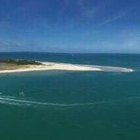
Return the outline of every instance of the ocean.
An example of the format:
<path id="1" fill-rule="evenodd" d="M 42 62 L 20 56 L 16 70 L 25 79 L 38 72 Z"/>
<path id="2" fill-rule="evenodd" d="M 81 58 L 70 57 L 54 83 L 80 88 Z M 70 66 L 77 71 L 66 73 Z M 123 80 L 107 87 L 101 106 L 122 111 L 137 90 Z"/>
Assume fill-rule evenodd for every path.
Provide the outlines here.
<path id="1" fill-rule="evenodd" d="M 124 67 L 134 69 L 134 72 L 129 73 L 109 72 L 88 72 L 66 71 L 45 71 L 18 73 L 4 74 L 0 74 L 0 140 L 139 140 L 140 138 L 140 55 L 136 54 L 66 54 L 44 53 L 0 53 L 0 58 L 11 58 L 53 62 L 59 62 L 77 64 L 92 65 L 109 66 Z"/>

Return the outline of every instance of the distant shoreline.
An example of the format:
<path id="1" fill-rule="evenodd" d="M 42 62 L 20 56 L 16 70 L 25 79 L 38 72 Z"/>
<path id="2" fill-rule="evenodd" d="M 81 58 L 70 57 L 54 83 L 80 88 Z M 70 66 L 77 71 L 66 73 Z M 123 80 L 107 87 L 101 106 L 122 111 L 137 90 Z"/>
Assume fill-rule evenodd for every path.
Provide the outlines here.
<path id="1" fill-rule="evenodd" d="M 10 69 L 0 70 L 0 73 L 11 73 L 24 72 L 41 71 L 56 70 L 61 71 L 59 70 L 70 71 L 98 71 L 115 72 L 133 72 L 133 69 L 118 67 L 102 66 L 86 65 L 70 64 L 65 63 L 61 63 L 45 62 L 41 62 L 35 61 L 38 63 L 42 63 L 39 65 L 28 65 L 24 67 L 22 66 L 15 69 Z"/>

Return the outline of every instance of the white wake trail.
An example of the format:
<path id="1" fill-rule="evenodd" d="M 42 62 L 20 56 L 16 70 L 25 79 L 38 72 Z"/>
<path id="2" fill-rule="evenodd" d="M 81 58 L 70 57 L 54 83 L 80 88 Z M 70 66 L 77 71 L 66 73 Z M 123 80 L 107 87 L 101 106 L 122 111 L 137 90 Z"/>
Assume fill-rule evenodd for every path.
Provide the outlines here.
<path id="1" fill-rule="evenodd" d="M 99 105 L 114 104 L 120 103 L 126 101 L 130 102 L 131 101 L 135 101 L 140 99 L 140 97 L 130 97 L 120 100 L 104 101 L 100 101 L 85 103 L 70 103 L 72 104 L 59 103 L 43 102 L 36 101 L 32 100 L 24 99 L 19 99 L 13 96 L 0 96 L 0 104 L 8 105 L 19 106 L 24 106 L 39 107 L 45 107 L 49 106 L 60 107 L 73 107 L 88 106 Z"/>
<path id="2" fill-rule="evenodd" d="M 98 105 L 103 104 L 110 103 L 114 103 L 117 101 L 101 101 L 90 103 L 73 103 L 69 104 L 59 103 L 43 102 L 36 101 L 23 99 L 19 99 L 15 97 L 11 96 L 12 97 L 8 96 L 1 96 L 0 99 L 0 104 L 12 105 L 21 106 L 51 106 L 64 107 L 68 107 L 83 106 Z"/>

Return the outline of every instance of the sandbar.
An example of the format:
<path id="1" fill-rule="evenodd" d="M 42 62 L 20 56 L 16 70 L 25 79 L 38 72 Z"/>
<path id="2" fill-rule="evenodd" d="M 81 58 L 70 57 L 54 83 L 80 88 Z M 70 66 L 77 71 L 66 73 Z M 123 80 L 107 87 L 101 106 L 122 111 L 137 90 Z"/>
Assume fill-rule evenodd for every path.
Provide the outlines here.
<path id="1" fill-rule="evenodd" d="M 15 69 L 10 69 L 0 70 L 0 73 L 9 73 L 24 72 L 39 71 L 55 70 L 72 71 L 98 71 L 119 72 L 133 72 L 133 70 L 128 68 L 117 67 L 103 66 L 86 65 L 72 64 L 62 63 L 46 62 L 41 62 L 40 61 L 41 65 L 30 65 L 23 67 L 19 67 Z"/>

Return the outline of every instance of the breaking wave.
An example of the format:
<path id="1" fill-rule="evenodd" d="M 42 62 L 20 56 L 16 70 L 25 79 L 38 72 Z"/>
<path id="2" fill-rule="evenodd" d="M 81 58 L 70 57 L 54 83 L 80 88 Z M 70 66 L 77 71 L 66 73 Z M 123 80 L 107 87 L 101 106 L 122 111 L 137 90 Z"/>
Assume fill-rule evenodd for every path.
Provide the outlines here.
<path id="1" fill-rule="evenodd" d="M 129 68 L 121 67 L 105 66 L 93 65 L 84 65 L 92 68 L 97 68 L 102 70 L 100 71 L 109 72 L 134 72 L 134 70 Z"/>

